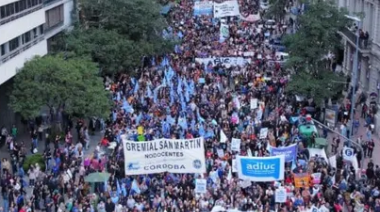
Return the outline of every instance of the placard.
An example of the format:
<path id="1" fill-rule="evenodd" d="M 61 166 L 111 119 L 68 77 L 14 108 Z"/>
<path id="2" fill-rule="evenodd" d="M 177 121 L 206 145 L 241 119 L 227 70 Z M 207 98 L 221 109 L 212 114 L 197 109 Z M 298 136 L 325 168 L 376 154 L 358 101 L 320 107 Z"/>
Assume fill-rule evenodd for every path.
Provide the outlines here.
<path id="1" fill-rule="evenodd" d="M 232 138 L 231 145 L 231 150 L 233 151 L 240 152 L 241 140 L 242 139 Z"/>
<path id="2" fill-rule="evenodd" d="M 205 179 L 196 179 L 195 184 L 195 192 L 198 193 L 203 194 L 207 192 L 207 180 Z"/>
<path id="3" fill-rule="evenodd" d="M 195 1 L 194 4 L 194 16 L 208 15 L 212 15 L 213 11 L 213 1 L 203 0 L 201 1 Z"/>
<path id="4" fill-rule="evenodd" d="M 250 99 L 250 109 L 253 110 L 257 108 L 258 108 L 258 99 L 257 98 L 254 98 Z"/>
<path id="5" fill-rule="evenodd" d="M 246 65 L 251 63 L 251 59 L 250 58 L 238 57 L 213 57 L 209 58 L 195 58 L 195 61 L 201 64 L 203 64 L 207 65 L 211 63 L 213 66 L 218 65 L 223 65 L 227 67 L 228 68 L 232 66 L 238 66 L 242 67 Z"/>
<path id="6" fill-rule="evenodd" d="M 287 199 L 287 192 L 285 188 L 278 188 L 277 190 L 276 188 L 275 195 L 275 202 L 278 203 L 285 203 Z"/>
<path id="7" fill-rule="evenodd" d="M 261 128 L 260 130 L 260 134 L 259 138 L 262 139 L 263 139 L 267 138 L 268 134 L 268 128 Z"/>

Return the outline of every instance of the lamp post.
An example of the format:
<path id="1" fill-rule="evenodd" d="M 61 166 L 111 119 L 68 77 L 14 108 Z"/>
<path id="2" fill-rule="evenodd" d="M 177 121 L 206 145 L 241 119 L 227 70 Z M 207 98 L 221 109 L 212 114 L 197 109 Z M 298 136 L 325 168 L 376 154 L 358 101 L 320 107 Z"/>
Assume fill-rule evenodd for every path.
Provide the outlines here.
<path id="1" fill-rule="evenodd" d="M 357 23 L 358 28 L 355 34 L 356 34 L 356 48 L 353 66 L 352 73 L 352 80 L 351 78 L 352 88 L 351 106 L 350 113 L 350 132 L 347 138 L 351 138 L 353 136 L 354 122 L 354 111 L 356 96 L 356 87 L 358 71 L 359 50 L 360 35 L 359 32 L 361 26 L 361 21 L 362 20 L 357 17 L 346 15 L 346 19 L 347 18 L 354 21 L 358 23 L 358 25 Z M 348 146 L 351 147 L 351 140 L 352 139 L 348 139 Z"/>

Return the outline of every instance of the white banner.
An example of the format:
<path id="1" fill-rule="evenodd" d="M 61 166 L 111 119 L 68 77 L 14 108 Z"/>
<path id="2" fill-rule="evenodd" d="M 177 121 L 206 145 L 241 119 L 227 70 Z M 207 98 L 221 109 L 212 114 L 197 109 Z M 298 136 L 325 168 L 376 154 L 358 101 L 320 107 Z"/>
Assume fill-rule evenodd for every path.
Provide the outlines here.
<path id="1" fill-rule="evenodd" d="M 233 151 L 240 152 L 241 140 L 241 139 L 232 138 L 231 145 L 231 150 Z"/>
<path id="2" fill-rule="evenodd" d="M 285 188 L 278 188 L 277 190 L 276 188 L 275 195 L 275 202 L 278 203 L 282 203 L 286 202 L 287 197 L 287 193 Z"/>
<path id="3" fill-rule="evenodd" d="M 123 140 L 125 171 L 125 175 L 136 175 L 158 173 L 166 172 L 175 173 L 197 173 L 201 174 L 206 173 L 204 149 L 204 143 L 203 138 L 196 138 L 194 139 L 161 139 L 145 142 L 139 142 Z"/>
<path id="4" fill-rule="evenodd" d="M 251 59 L 250 58 L 238 57 L 214 57 L 210 58 L 196 58 L 195 61 L 201 64 L 204 63 L 202 64 L 208 65 L 210 62 L 212 65 L 216 65 L 218 64 L 226 66 L 228 68 L 232 66 L 241 66 L 241 67 L 251 63 Z"/>
<path id="5" fill-rule="evenodd" d="M 207 192 L 207 180 L 205 179 L 196 179 L 195 184 L 196 182 L 195 188 L 195 192 L 198 193 L 203 194 Z"/>
<path id="6" fill-rule="evenodd" d="M 213 11 L 213 3 L 214 2 L 205 0 L 206 1 L 195 1 L 194 4 L 194 14 L 195 16 L 206 15 L 212 15 Z"/>
<path id="7" fill-rule="evenodd" d="M 234 16 L 240 16 L 239 7 L 237 0 L 230 0 L 232 1 L 227 1 L 220 3 L 214 2 L 214 17 L 216 18 L 220 18 Z"/>

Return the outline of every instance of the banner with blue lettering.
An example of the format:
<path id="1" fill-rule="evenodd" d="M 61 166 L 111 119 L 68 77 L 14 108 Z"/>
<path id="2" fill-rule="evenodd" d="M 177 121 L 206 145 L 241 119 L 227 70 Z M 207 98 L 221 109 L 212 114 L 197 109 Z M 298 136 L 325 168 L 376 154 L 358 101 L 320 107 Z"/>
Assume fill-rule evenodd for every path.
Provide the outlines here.
<path id="1" fill-rule="evenodd" d="M 237 169 L 239 178 L 243 180 L 248 180 L 258 182 L 266 182 L 284 180 L 285 164 L 285 155 L 277 155 L 279 156 L 263 157 L 253 157 L 237 156 Z"/>
<path id="2" fill-rule="evenodd" d="M 200 1 L 199 0 L 194 2 L 194 16 L 208 15 L 212 15 L 213 13 L 213 1 L 204 0 Z"/>
<path id="3" fill-rule="evenodd" d="M 195 173 L 202 174 L 206 173 L 206 168 L 204 150 L 204 143 L 203 138 L 196 138 L 192 139 L 159 139 L 146 142 L 144 141 L 140 142 L 130 141 L 123 139 L 125 171 L 125 175 L 138 175 L 158 173 L 168 172 L 173 173 Z"/>
<path id="4" fill-rule="evenodd" d="M 285 161 L 287 162 L 291 162 L 295 161 L 295 160 L 297 156 L 297 144 L 295 144 L 285 147 L 280 147 L 278 148 L 274 147 L 270 147 L 270 150 L 271 156 L 284 155 L 285 155 Z"/>

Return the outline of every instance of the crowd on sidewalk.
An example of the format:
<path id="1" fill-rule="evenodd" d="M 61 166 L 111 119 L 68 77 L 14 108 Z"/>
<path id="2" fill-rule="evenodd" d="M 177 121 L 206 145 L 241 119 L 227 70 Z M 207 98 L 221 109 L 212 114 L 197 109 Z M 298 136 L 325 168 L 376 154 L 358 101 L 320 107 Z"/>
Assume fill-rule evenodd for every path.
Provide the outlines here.
<path id="1" fill-rule="evenodd" d="M 37 126 L 30 126 L 32 147 L 29 151 L 17 137 L 17 128 L 11 130 L 1 129 L 1 142 L 6 142 L 12 156 L 10 160 L 3 159 L 1 163 L 1 189 L 3 206 L 0 211 L 8 212 L 53 211 L 64 212 L 95 211 L 99 212 L 148 211 L 172 212 L 177 211 L 257 211 L 261 212 L 280 211 L 344 212 L 343 203 L 349 199 L 353 205 L 353 211 L 380 211 L 380 168 L 371 161 L 360 176 L 351 163 L 346 162 L 339 150 L 333 158 L 327 158 L 323 148 L 316 146 L 317 131 L 309 135 L 300 130 L 301 125 L 313 126 L 306 108 L 317 107 L 312 100 L 298 101 L 296 97 L 284 93 L 289 74 L 282 66 L 284 59 L 275 48 L 269 48 L 267 40 L 279 40 L 286 31 L 282 23 L 278 23 L 269 29 L 255 21 L 245 19 L 240 16 L 224 18 L 213 18 L 212 13 L 194 16 L 194 2 L 184 0 L 174 6 L 167 19 L 170 25 L 165 34 L 182 41 L 171 54 L 147 58 L 137 77 L 121 74 L 113 78 L 105 77 L 105 87 L 112 94 L 114 106 L 108 121 L 99 123 L 105 136 L 97 145 L 94 152 L 87 156 L 84 151 L 91 143 L 87 125 L 82 121 L 68 124 L 63 135 L 56 135 L 47 130 L 40 131 Z M 179 174 L 167 173 L 126 176 L 122 139 L 138 142 L 162 138 L 173 139 L 189 139 L 203 136 L 205 145 L 205 153 L 207 172 L 202 175 L 187 173 Z M 294 160 L 286 162 L 284 178 L 273 182 L 253 182 L 240 179 L 233 166 L 237 155 L 256 157 L 271 157 L 274 148 L 285 148 L 295 146 Z M 239 8 L 243 14 L 256 14 L 259 8 L 259 1 L 239 0 Z M 106 172 L 111 174 L 106 182 L 88 183 L 85 177 L 94 172 Z M 41 159 L 29 162 L 28 158 L 39 154 L 38 143 L 42 140 L 47 143 Z M 206 193 L 195 192 L 196 179 L 207 179 Z M 286 198 L 280 201 L 276 196 L 278 189 L 286 189 Z M 240 139 L 240 148 L 232 150 L 232 138 Z M 228 26 L 228 32 L 220 36 L 221 23 Z M 33 188 L 30 196 L 26 191 L 27 186 Z M 262 129 L 269 130 L 262 136 Z M 222 136 L 227 139 L 221 143 Z"/>

